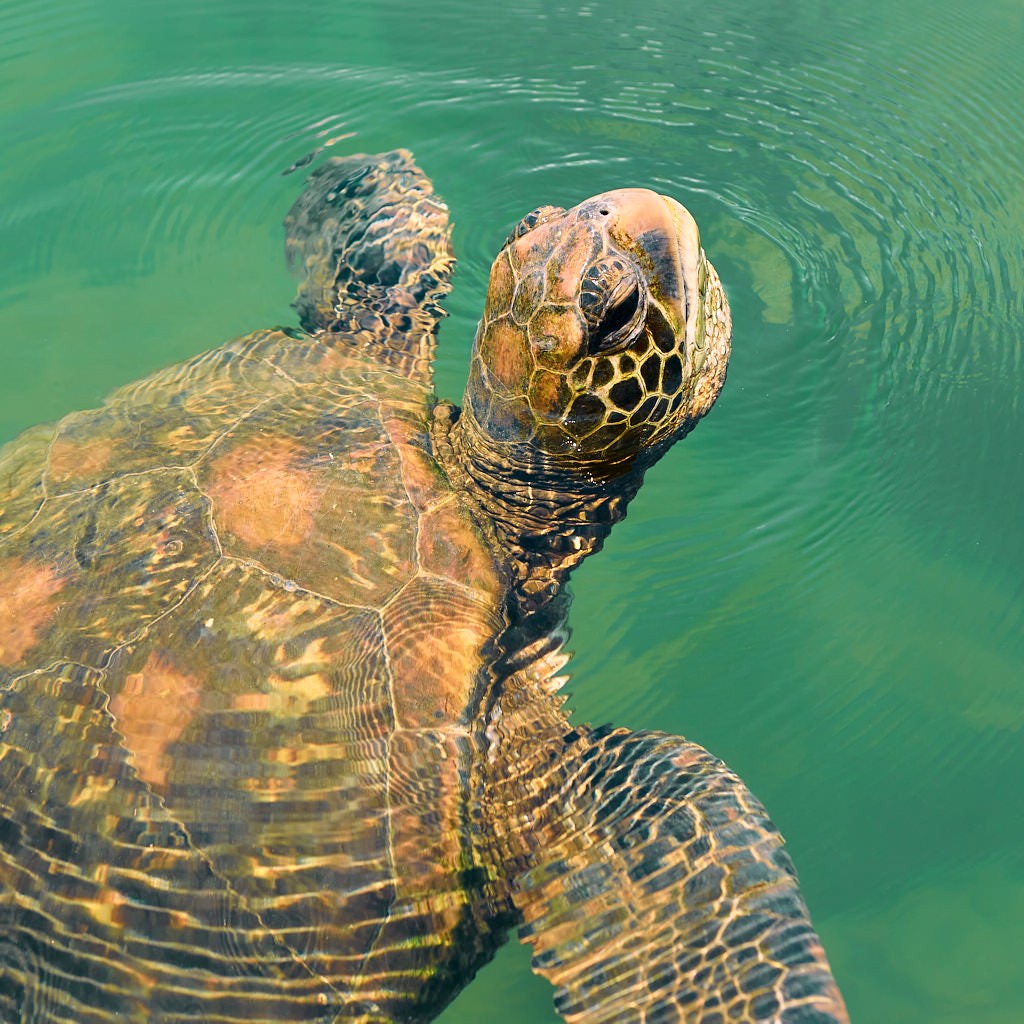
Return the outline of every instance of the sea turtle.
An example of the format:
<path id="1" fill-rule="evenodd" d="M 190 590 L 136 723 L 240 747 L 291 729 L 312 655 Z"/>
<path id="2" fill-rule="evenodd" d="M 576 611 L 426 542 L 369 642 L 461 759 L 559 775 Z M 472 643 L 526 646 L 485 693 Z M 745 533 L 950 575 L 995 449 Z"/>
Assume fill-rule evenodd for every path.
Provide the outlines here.
<path id="1" fill-rule="evenodd" d="M 776 829 L 739 779 L 701 747 L 671 735 L 569 725 L 561 706 L 566 577 L 622 517 L 646 470 L 712 406 L 725 377 L 731 330 L 727 301 L 686 209 L 643 188 L 605 192 L 569 210 L 541 206 L 516 226 L 495 259 L 462 410 L 435 399 L 430 376 L 436 333 L 452 265 L 446 208 L 408 152 L 331 159 L 315 171 L 286 221 L 287 251 L 305 272 L 295 305 L 303 329 L 263 330 L 114 392 L 103 406 L 27 432 L 0 452 L 0 1012 L 3 1022 L 233 1022 L 430 1020 L 517 925 L 566 1021 L 835 1022 L 848 1020 Z"/>

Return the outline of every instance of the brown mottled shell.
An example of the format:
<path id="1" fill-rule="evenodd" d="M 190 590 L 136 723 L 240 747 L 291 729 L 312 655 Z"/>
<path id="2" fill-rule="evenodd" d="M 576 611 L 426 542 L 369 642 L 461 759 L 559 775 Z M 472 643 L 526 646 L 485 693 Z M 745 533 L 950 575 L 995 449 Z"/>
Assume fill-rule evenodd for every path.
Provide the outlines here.
<path id="1" fill-rule="evenodd" d="M 24 829 L 40 826 L 33 808 L 45 805 L 91 875 L 74 884 L 40 864 L 33 878 L 12 878 L 0 859 L 0 887 L 18 890 L 58 923 L 56 941 L 86 932 L 95 937 L 96 971 L 117 973 L 125 958 L 103 956 L 136 931 L 159 935 L 210 970 L 225 959 L 238 988 L 238 1020 L 320 1019 L 295 1007 L 381 1002 L 381 979 L 405 976 L 386 935 L 416 931 L 402 916 L 403 894 L 437 894 L 426 931 L 459 923 L 467 896 L 455 887 L 462 858 L 457 769 L 467 710 L 497 622 L 502 584 L 492 555 L 431 456 L 429 386 L 316 339 L 264 331 L 115 392 L 103 407 L 27 433 L 0 453 L 8 496 L 0 513 L 0 790 L 14 795 L 8 814 Z M 109 984 L 150 1014 L 183 985 L 180 957 L 150 950 Z M 253 996 L 252 975 L 272 981 L 263 1004 Z M 336 933 L 329 943 L 315 940 L 322 928 Z M 439 636 L 449 656 L 436 658 Z"/>
<path id="2" fill-rule="evenodd" d="M 491 609 L 501 588 L 492 558 L 429 451 L 429 389 L 315 340 L 265 331 L 119 390 L 99 411 L 72 414 L 55 427 L 33 430 L 2 452 L 0 470 L 11 486 L 0 516 L 0 583 L 4 628 L 0 641 L 0 669 L 9 680 L 55 660 L 70 659 L 101 669 L 153 649 L 165 663 L 185 651 L 194 665 L 196 645 L 211 652 L 231 641 L 273 646 L 296 633 L 293 608 L 313 599 L 336 615 L 361 617 L 374 624 L 360 650 L 387 649 L 391 663 L 416 672 L 421 701 L 393 709 L 402 728 L 458 718 L 467 695 L 447 689 L 451 674 L 417 660 L 414 621 L 426 617 L 435 629 L 466 635 L 468 664 L 479 656 L 470 635 L 474 607 Z M 216 614 L 222 587 L 236 618 L 230 623 Z M 251 581 L 252 603 L 238 602 L 241 576 Z"/>

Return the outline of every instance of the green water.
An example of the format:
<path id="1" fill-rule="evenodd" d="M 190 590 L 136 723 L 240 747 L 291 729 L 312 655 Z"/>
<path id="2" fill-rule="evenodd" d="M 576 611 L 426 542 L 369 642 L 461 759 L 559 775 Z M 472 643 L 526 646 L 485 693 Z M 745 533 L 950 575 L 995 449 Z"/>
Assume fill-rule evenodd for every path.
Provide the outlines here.
<path id="1" fill-rule="evenodd" d="M 763 799 L 784 832 L 855 1022 L 1014 1024 L 1024 1018 L 1024 413 L 1024 9 L 1018 0 L 868 0 L 841 14 L 821 3 L 542 2 L 318 4 L 224 0 L 39 0 L 0 6 L 0 440 L 35 422 L 96 403 L 111 387 L 262 325 L 293 322 L 279 223 L 302 182 L 281 172 L 322 144 L 334 152 L 411 147 L 451 206 L 461 264 L 442 337 L 439 390 L 457 398 L 491 257 L 512 222 L 540 202 L 566 204 L 615 185 L 652 185 L 689 205 L 730 294 L 736 329 L 729 383 L 713 416 L 656 469 L 604 552 L 575 577 L 573 703 L 578 719 L 681 731 L 728 760 Z M 554 1021 L 545 984 L 529 974 L 527 952 L 511 944 L 444 1015 L 444 1021 Z"/>

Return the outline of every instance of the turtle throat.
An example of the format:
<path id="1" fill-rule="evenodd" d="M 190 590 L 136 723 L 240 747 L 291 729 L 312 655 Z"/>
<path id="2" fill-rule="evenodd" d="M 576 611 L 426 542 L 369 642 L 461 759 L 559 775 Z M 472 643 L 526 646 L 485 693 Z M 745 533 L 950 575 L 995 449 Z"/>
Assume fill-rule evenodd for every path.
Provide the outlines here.
<path id="1" fill-rule="evenodd" d="M 462 410 L 444 401 L 435 407 L 433 432 L 435 455 L 452 482 L 471 506 L 479 524 L 504 557 L 512 586 L 513 614 L 530 615 L 546 607 L 560 592 L 571 571 L 587 556 L 599 550 L 614 524 L 624 517 L 628 503 L 640 487 L 646 462 L 611 480 L 593 479 L 561 469 L 550 458 L 525 442 L 513 446 L 495 443 L 477 423 L 469 406 Z"/>

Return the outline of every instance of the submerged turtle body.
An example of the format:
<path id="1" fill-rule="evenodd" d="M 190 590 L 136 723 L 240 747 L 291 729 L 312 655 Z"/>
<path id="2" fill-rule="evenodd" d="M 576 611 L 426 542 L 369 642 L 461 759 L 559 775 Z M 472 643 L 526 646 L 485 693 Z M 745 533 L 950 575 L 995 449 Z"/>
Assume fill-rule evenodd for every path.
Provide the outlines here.
<path id="1" fill-rule="evenodd" d="M 601 542 L 655 459 L 704 414 L 721 388 L 729 347 L 728 307 L 687 213 L 671 201 L 637 189 L 604 194 L 570 211 L 542 207 L 516 228 L 495 262 L 463 412 L 433 399 L 430 361 L 450 269 L 447 211 L 407 152 L 331 161 L 314 174 L 286 223 L 289 254 L 306 272 L 296 304 L 304 331 L 262 331 L 115 392 L 102 408 L 26 432 L 0 458 L 0 855 L 0 1020 L 51 1021 L 425 1021 L 446 1003 L 519 921 L 567 1020 L 846 1020 L 775 830 L 741 783 L 701 748 L 674 737 L 568 728 L 557 695 L 567 573 Z"/>

